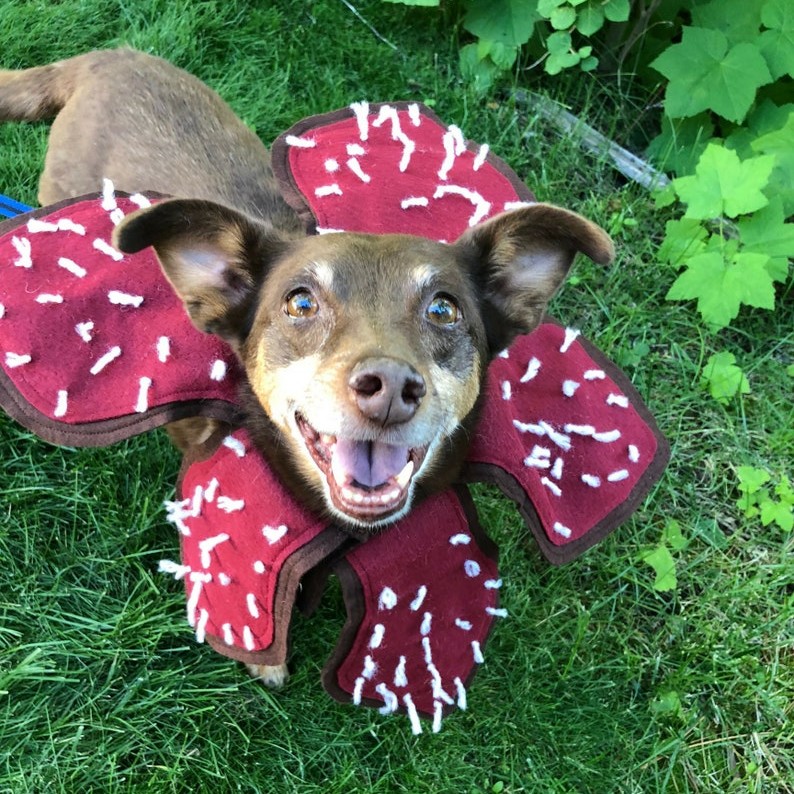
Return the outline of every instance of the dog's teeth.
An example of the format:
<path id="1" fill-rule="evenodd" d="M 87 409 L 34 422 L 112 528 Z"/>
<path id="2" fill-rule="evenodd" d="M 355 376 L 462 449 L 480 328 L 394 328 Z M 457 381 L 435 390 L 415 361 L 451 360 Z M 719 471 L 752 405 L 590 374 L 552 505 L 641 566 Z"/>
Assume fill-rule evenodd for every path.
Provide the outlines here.
<path id="1" fill-rule="evenodd" d="M 414 470 L 414 461 L 410 459 L 404 467 L 395 478 L 395 482 L 399 485 L 400 489 L 404 489 L 410 481 L 412 475 Z"/>

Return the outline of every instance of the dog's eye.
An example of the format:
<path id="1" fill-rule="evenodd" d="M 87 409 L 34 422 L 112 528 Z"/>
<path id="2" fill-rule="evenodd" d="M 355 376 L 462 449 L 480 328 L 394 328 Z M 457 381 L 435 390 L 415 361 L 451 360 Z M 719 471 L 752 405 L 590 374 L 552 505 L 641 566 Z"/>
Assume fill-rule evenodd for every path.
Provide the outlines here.
<path id="1" fill-rule="evenodd" d="M 318 313 L 319 306 L 317 301 L 310 291 L 302 288 L 293 291 L 288 295 L 285 304 L 285 311 L 287 315 L 293 318 L 299 319 L 312 317 Z"/>
<path id="2" fill-rule="evenodd" d="M 460 309 L 454 300 L 450 296 L 443 293 L 439 293 L 431 300 L 426 309 L 426 318 L 436 325 L 445 326 L 455 325 L 460 319 L 462 314 Z"/>

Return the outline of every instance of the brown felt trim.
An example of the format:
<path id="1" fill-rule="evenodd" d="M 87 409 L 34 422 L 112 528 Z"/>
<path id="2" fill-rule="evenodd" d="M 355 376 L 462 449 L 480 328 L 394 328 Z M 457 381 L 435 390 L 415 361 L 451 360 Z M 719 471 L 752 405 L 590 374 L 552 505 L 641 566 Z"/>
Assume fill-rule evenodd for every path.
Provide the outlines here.
<path id="1" fill-rule="evenodd" d="M 288 557 L 282 566 L 275 588 L 273 622 L 274 630 L 273 641 L 267 649 L 254 652 L 227 645 L 221 638 L 206 634 L 208 644 L 221 655 L 246 664 L 258 664 L 277 665 L 285 663 L 289 652 L 289 630 L 293 608 L 302 577 L 348 542 L 350 537 L 334 526 L 330 526 Z M 223 440 L 233 429 L 228 427 L 218 428 L 203 444 L 190 448 L 184 455 L 177 481 L 177 492 L 181 495 L 184 476 L 191 465 L 207 460 L 215 453 Z"/>
<path id="2" fill-rule="evenodd" d="M 636 389 L 624 372 L 590 341 L 580 335 L 577 340 L 589 355 L 612 379 L 630 400 L 631 404 L 655 436 L 658 445 L 654 457 L 625 500 L 617 506 L 603 519 L 577 540 L 558 547 L 550 541 L 527 493 L 514 477 L 500 467 L 491 464 L 469 463 L 464 469 L 461 479 L 466 482 L 484 482 L 494 484 L 510 499 L 516 503 L 519 511 L 536 540 L 544 556 L 551 564 L 560 565 L 575 559 L 612 532 L 634 512 L 665 470 L 670 457 L 669 443 L 658 427 L 653 416 Z M 542 322 L 560 325 L 554 318 L 546 316 Z"/>
<path id="3" fill-rule="evenodd" d="M 316 220 L 310 205 L 296 183 L 289 165 L 289 152 L 291 147 L 285 142 L 288 135 L 299 137 L 313 129 L 354 118 L 354 114 L 348 106 L 331 112 L 304 118 L 276 138 L 271 147 L 271 165 L 280 187 L 281 194 L 285 200 L 298 214 L 309 234 L 316 233 Z M 521 201 L 536 202 L 534 194 L 506 162 L 489 151 L 486 162 L 507 178 Z M 383 106 L 389 106 L 404 111 L 411 105 L 418 105 L 421 114 L 445 129 L 449 126 L 426 106 L 418 102 L 397 101 L 370 104 L 370 115 L 375 114 Z M 472 141 L 466 140 L 467 150 L 476 151 L 480 145 Z"/>
<path id="4" fill-rule="evenodd" d="M 338 682 L 337 672 L 353 648 L 358 631 L 366 613 L 364 593 L 361 583 L 352 566 L 346 559 L 339 559 L 334 566 L 334 572 L 340 580 L 347 616 L 336 646 L 323 668 L 321 678 L 324 688 L 337 701 L 348 704 L 352 702 L 351 694 L 342 689 Z M 463 485 L 456 485 L 453 489 L 460 502 L 470 530 L 482 552 L 494 562 L 498 562 L 498 547 L 486 534 L 480 523 L 476 508 L 467 487 Z M 370 698 L 362 698 L 361 704 L 377 708 L 383 707 L 383 702 Z M 481 640 L 481 647 L 485 649 L 496 619 L 491 622 L 487 635 Z M 477 671 L 478 665 L 474 663 L 464 684 L 468 686 Z M 449 713 L 454 707 L 445 704 L 443 714 Z M 404 714 L 408 711 L 401 705 L 396 711 Z M 428 719 L 432 716 L 420 711 L 419 715 Z"/>
<path id="5" fill-rule="evenodd" d="M 71 424 L 56 419 L 40 412 L 24 398 L 4 369 L 0 368 L 0 405 L 10 417 L 45 441 L 58 445 L 85 447 L 106 446 L 151 430 L 176 420 L 200 416 L 239 425 L 240 409 L 234 404 L 219 399 L 195 399 L 171 402 L 154 407 L 144 413 L 133 413 L 94 422 Z M 101 200 L 102 193 L 92 193 L 69 199 L 11 218 L 0 223 L 0 237 L 26 224 L 30 219 L 46 217 L 63 208 L 84 202 Z M 145 197 L 152 199 L 167 198 L 162 193 L 146 192 Z M 116 197 L 129 197 L 129 193 L 116 191 Z"/>

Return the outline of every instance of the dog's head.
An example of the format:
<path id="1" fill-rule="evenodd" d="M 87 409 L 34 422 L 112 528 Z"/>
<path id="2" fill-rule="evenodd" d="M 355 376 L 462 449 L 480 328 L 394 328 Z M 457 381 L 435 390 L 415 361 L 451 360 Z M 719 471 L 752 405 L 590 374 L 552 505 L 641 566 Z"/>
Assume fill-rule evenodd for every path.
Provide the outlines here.
<path id="1" fill-rule="evenodd" d="M 448 484 L 457 474 L 488 362 L 518 334 L 528 333 L 539 323 L 547 303 L 563 280 L 578 250 L 601 264 L 612 260 L 612 242 L 600 228 L 577 214 L 541 203 L 506 213 L 464 233 L 453 245 L 409 236 L 340 233 L 294 239 L 240 213 L 206 201 L 173 199 L 129 216 L 116 230 L 115 245 L 129 253 L 151 245 L 194 324 L 201 330 L 219 335 L 233 346 L 243 363 L 257 410 L 253 411 L 254 432 L 269 437 L 264 452 L 291 483 L 304 482 L 333 519 L 361 532 L 397 519 L 408 511 L 417 490 L 432 490 Z"/>

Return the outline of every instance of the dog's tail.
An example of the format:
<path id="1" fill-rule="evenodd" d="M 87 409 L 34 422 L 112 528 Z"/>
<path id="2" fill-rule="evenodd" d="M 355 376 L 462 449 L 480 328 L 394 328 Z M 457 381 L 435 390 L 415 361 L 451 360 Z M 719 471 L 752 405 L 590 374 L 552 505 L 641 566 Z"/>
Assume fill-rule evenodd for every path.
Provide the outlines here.
<path id="1" fill-rule="evenodd" d="M 50 118 L 56 115 L 72 94 L 74 84 L 73 71 L 69 66 L 69 60 L 44 66 L 21 70 L 0 70 L 0 121 L 33 121 Z"/>

